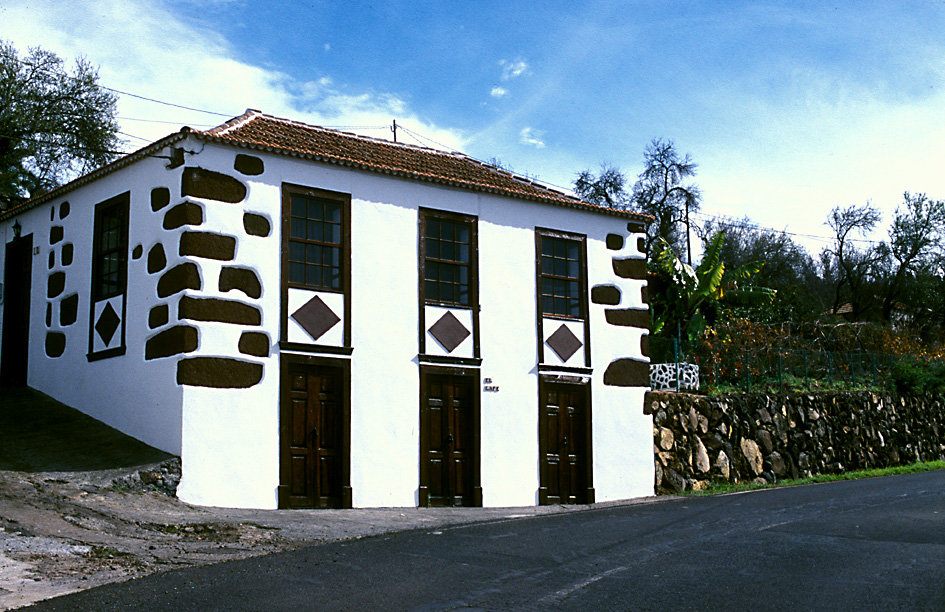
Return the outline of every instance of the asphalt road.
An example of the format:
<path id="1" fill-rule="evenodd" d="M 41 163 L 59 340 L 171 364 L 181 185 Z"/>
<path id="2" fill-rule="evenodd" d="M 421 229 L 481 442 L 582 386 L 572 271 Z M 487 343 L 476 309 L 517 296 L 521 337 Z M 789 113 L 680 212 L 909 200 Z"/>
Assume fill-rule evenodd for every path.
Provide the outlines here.
<path id="1" fill-rule="evenodd" d="M 29 610 L 265 611 L 290 610 L 408 610 L 429 612 L 447 610 L 718 610 L 945 611 L 945 470 L 920 474 L 762 491 L 735 495 L 673 500 L 411 532 L 317 546 L 260 558 L 165 573 L 43 602 Z"/>

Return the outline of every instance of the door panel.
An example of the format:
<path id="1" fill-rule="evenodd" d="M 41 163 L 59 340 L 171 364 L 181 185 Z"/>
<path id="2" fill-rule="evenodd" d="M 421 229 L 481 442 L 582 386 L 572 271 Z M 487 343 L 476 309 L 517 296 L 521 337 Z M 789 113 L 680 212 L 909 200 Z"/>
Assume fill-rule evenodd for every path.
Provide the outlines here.
<path id="1" fill-rule="evenodd" d="M 481 505 L 481 490 L 478 484 L 479 450 L 478 425 L 478 406 L 474 392 L 477 386 L 475 377 L 458 374 L 426 374 L 424 378 L 424 389 L 421 408 L 421 505 L 446 506 L 466 505 Z"/>
<path id="2" fill-rule="evenodd" d="M 3 277 L 4 304 L 2 324 L 3 328 L 2 341 L 0 348 L 0 384 L 23 385 L 27 384 L 29 348 L 29 328 L 32 256 L 32 234 L 12 241 L 5 246 L 5 269 Z"/>
<path id="3" fill-rule="evenodd" d="M 283 479 L 285 498 L 280 505 L 293 508 L 334 508 L 343 506 L 345 485 L 343 464 L 347 450 L 343 424 L 344 418 L 344 372 L 341 368 L 298 364 L 289 364 L 289 387 L 283 419 L 283 453 L 286 458 Z"/>
<path id="4" fill-rule="evenodd" d="M 591 503 L 593 495 L 591 486 L 590 455 L 590 416 L 587 386 L 582 384 L 550 382 L 542 381 L 540 390 L 541 402 L 539 448 L 541 461 L 540 472 L 540 504 L 568 504 Z"/>

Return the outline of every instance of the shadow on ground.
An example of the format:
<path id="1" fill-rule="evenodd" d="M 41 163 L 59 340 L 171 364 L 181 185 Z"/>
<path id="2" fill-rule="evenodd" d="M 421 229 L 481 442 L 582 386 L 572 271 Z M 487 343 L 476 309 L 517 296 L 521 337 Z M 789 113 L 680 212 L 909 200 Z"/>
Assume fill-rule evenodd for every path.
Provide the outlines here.
<path id="1" fill-rule="evenodd" d="M 0 387 L 0 470 L 27 472 L 74 472 L 113 469 L 159 463 L 173 456 L 154 448 L 99 421 L 61 403 L 38 391 L 25 387 Z"/>

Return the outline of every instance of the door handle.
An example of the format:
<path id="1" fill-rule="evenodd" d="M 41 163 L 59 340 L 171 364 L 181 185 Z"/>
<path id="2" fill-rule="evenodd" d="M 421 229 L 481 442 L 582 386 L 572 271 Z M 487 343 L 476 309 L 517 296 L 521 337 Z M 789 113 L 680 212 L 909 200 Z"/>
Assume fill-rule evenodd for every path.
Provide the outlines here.
<path id="1" fill-rule="evenodd" d="M 447 434 L 446 443 L 451 446 L 453 444 L 454 440 L 452 433 L 450 433 L 448 435 Z"/>
<path id="2" fill-rule="evenodd" d="M 562 445 L 563 447 L 567 447 L 569 443 L 568 437 L 566 436 L 565 436 L 562 441 Z"/>
<path id="3" fill-rule="evenodd" d="M 313 441 L 317 440 L 318 436 L 318 429 L 317 427 L 313 427 L 311 432 L 312 438 Z"/>

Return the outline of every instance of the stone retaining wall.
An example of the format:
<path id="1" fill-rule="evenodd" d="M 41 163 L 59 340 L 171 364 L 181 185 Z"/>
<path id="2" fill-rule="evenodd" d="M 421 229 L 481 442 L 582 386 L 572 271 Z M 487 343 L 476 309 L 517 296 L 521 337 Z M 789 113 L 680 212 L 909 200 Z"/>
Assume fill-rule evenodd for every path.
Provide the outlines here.
<path id="1" fill-rule="evenodd" d="M 753 394 L 713 397 L 667 392 L 649 392 L 645 397 L 644 412 L 653 415 L 656 477 L 655 489 L 658 494 L 705 488 L 710 482 L 767 482 L 827 473 L 910 464 L 918 461 L 945 460 L 945 401 L 937 397 L 896 397 L 870 392 L 775 395 Z"/>

